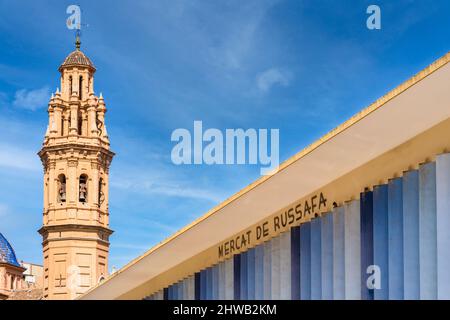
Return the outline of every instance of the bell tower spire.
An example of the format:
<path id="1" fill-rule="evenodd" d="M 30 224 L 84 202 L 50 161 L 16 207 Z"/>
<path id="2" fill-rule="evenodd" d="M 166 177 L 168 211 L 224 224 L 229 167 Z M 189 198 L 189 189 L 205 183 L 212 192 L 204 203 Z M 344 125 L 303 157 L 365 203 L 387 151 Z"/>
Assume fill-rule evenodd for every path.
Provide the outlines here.
<path id="1" fill-rule="evenodd" d="M 79 29 L 78 31 L 77 29 L 76 36 L 76 43 L 75 41 L 76 50 L 78 50 L 79 51 L 81 46 L 80 33 Z"/>
<path id="2" fill-rule="evenodd" d="M 106 105 L 103 97 L 97 97 L 94 92 L 94 76 L 96 69 L 92 62 L 80 49 L 81 41 L 77 32 L 74 52 L 70 53 L 59 68 L 60 74 L 60 88 L 51 97 L 48 107 L 48 128 L 44 138 L 43 147 L 39 153 L 44 169 L 44 192 L 43 225 L 39 232 L 43 238 L 44 270 L 44 299 L 72 299 L 83 293 L 103 279 L 108 275 L 109 236 L 113 233 L 109 226 L 108 189 L 109 185 L 109 168 L 114 154 L 111 150 L 105 122 Z"/>

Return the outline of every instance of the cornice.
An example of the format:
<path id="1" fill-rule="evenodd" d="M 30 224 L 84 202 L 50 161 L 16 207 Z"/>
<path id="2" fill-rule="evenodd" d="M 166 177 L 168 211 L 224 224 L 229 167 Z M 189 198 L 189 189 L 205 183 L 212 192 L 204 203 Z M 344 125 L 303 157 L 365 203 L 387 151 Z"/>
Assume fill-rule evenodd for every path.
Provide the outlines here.
<path id="1" fill-rule="evenodd" d="M 112 234 L 114 231 L 108 228 L 102 226 L 92 225 L 69 224 L 68 224 L 63 224 L 59 225 L 52 225 L 42 226 L 38 231 L 42 236 L 46 233 L 53 231 L 102 231 L 108 234 L 108 236 Z"/>

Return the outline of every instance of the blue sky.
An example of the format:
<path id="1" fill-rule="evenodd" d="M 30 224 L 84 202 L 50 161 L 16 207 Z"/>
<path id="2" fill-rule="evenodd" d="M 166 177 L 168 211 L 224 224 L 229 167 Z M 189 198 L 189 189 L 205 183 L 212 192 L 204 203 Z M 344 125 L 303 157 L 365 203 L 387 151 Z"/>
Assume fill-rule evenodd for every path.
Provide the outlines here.
<path id="1" fill-rule="evenodd" d="M 450 3 L 446 0 L 389 1 L 373 0 L 259 0 L 81 1 L 32 1 L 0 0 L 0 230 L 12 243 L 20 260 L 41 263 L 41 239 L 37 232 L 42 222 L 42 167 L 36 154 L 40 149 L 47 122 L 46 108 L 50 94 L 59 85 L 58 66 L 73 49 L 74 33 L 65 28 L 66 7 L 71 4 L 79 4 L 83 11 L 82 20 L 89 25 L 83 32 L 82 49 L 96 65 L 96 92 L 103 92 L 108 109 L 107 126 L 113 149 L 117 154 L 112 164 L 110 178 L 110 204 L 111 226 L 115 231 L 111 239 L 110 267 L 120 267 L 259 177 L 259 165 L 209 166 L 204 165 L 174 166 L 170 159 L 172 131 L 177 128 L 192 129 L 194 120 L 202 120 L 205 128 L 280 128 L 280 160 L 285 160 L 450 50 Z M 371 4 L 380 5 L 382 12 L 382 30 L 371 31 L 366 28 L 366 9 Z"/>

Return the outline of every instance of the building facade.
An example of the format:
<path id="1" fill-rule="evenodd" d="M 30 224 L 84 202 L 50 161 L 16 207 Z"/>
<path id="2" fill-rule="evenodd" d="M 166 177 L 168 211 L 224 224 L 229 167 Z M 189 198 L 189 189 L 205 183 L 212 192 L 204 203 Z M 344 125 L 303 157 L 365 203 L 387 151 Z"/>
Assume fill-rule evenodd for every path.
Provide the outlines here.
<path id="1" fill-rule="evenodd" d="M 217 299 L 238 300 L 269 299 L 450 299 L 450 176 L 450 57 L 449 53 L 281 165 L 277 174 L 261 178 L 131 262 L 100 284 L 86 292 L 80 299 L 212 300 Z"/>
<path id="2" fill-rule="evenodd" d="M 5 237 L 0 233 L 0 300 L 5 300 L 9 298 L 16 291 L 20 290 L 25 287 L 23 273 L 25 270 L 25 268 L 19 264 L 13 248 Z"/>
<path id="3" fill-rule="evenodd" d="M 92 62 L 80 49 L 80 42 L 77 36 L 76 50 L 70 53 L 59 68 L 61 90 L 57 89 L 50 99 L 48 110 L 49 121 L 42 148 L 39 153 L 44 169 L 44 192 L 43 225 L 39 232 L 43 238 L 44 272 L 44 299 L 73 299 L 100 281 L 108 275 L 109 237 L 113 231 L 109 228 L 108 190 L 109 167 L 114 155 L 110 150 L 110 145 L 105 123 L 106 106 L 103 97 L 94 95 L 94 74 L 96 70 Z"/>
<path id="4" fill-rule="evenodd" d="M 43 277 L 44 279 L 43 270 L 44 270 L 42 265 L 26 262 L 22 262 L 21 264 L 24 269 L 25 267 L 25 271 L 23 273 L 24 280 L 28 287 L 35 288 L 43 288 Z"/>

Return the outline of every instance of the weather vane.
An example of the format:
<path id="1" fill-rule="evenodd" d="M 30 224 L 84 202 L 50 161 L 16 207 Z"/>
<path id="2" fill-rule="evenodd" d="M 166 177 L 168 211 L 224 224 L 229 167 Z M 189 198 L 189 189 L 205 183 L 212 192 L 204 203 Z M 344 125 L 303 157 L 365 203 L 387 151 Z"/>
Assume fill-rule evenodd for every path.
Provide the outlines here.
<path id="1" fill-rule="evenodd" d="M 78 50 L 80 49 L 81 41 L 80 42 L 81 32 L 81 26 L 85 26 L 88 27 L 88 25 L 86 24 L 82 24 L 81 21 L 81 10 L 80 6 L 76 5 L 71 5 L 67 7 L 66 13 L 70 15 L 66 21 L 66 25 L 69 30 L 75 30 L 76 38 L 76 43 L 75 41 L 76 49 Z"/>

